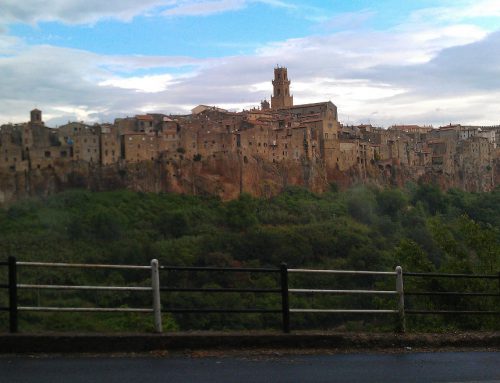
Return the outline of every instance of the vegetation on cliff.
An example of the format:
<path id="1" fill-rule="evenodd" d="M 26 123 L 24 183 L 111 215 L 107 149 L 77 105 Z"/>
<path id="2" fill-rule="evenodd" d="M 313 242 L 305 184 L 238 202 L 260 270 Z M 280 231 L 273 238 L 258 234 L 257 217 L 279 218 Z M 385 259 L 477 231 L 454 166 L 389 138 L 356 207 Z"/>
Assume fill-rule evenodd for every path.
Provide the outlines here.
<path id="1" fill-rule="evenodd" d="M 435 186 L 410 184 L 404 189 L 381 189 L 362 186 L 341 192 L 332 187 L 330 192 L 318 195 L 301 188 L 291 187 L 272 199 L 258 199 L 245 195 L 227 203 L 215 198 L 168 194 L 150 194 L 122 191 L 99 193 L 77 190 L 69 191 L 40 200 L 25 200 L 0 211 L 0 255 L 16 255 L 17 260 L 131 264 L 147 264 L 155 257 L 163 265 L 232 266 L 277 266 L 284 261 L 291 267 L 391 270 L 399 264 L 407 271 L 428 271 L 493 274 L 500 272 L 500 188 L 488 193 L 468 193 L 457 190 L 442 191 Z M 21 330 L 34 330 L 42 328 L 54 330 L 138 330 L 152 328 L 150 316 L 123 314 L 21 314 Z M 150 295 L 140 293 L 22 291 L 20 304 L 50 306 L 119 306 L 142 307 L 149 305 Z M 114 271 L 36 270 L 20 267 L 20 283 L 149 285 L 149 274 L 137 271 L 118 272 Z M 279 315 L 198 315 L 165 316 L 166 327 L 174 329 L 279 328 Z M 185 307 L 196 305 L 203 307 L 279 307 L 280 297 L 275 295 L 225 294 L 208 296 L 195 293 L 164 293 L 164 306 Z M 170 273 L 164 273 L 162 284 L 181 287 L 273 287 L 279 284 L 272 276 Z M 394 279 L 328 277 L 314 278 L 293 276 L 291 283 L 301 287 L 350 288 L 393 288 Z M 363 326 L 386 327 L 387 317 L 364 321 L 362 317 L 319 315 L 297 315 L 292 318 L 294 328 L 334 327 L 347 323 L 348 329 Z M 292 298 L 294 307 L 333 307 L 355 308 L 361 304 L 377 308 L 394 306 L 393 299 L 369 298 L 303 296 Z M 497 318 L 443 317 L 410 318 L 410 328 L 498 328 Z M 436 281 L 408 280 L 407 285 L 412 289 L 465 291 L 482 288 L 498 292 L 498 281 Z M 498 297 L 471 300 L 408 299 L 408 304 L 413 306 L 478 308 L 495 310 Z M 0 328 L 7 328 L 7 314 L 0 314 Z M 0 290 L 0 307 L 6 300 L 6 293 Z M 6 279 L 6 270 L 0 270 L 1 281 Z"/>

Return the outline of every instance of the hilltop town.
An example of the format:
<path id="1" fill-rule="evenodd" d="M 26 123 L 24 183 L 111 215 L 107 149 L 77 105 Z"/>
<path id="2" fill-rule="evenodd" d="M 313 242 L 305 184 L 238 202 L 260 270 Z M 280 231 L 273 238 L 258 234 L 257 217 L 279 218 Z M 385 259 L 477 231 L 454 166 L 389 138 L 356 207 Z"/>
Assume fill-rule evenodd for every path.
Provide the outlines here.
<path id="1" fill-rule="evenodd" d="M 392 126 L 386 129 L 367 125 L 350 126 L 339 123 L 336 105 L 329 101 L 310 104 L 294 105 L 287 68 L 274 68 L 273 91 L 270 102 L 263 100 L 260 107 L 240 112 L 229 111 L 213 106 L 199 105 L 188 115 L 145 114 L 116 119 L 113 124 L 87 124 L 83 122 L 71 122 L 57 128 L 46 127 L 41 110 L 35 109 L 30 112 L 30 122 L 0 126 L 0 204 L 33 195 L 45 195 L 69 188 L 81 187 L 96 190 L 127 188 L 140 191 L 192 193 L 217 195 L 225 199 L 235 198 L 243 192 L 270 197 L 289 185 L 301 185 L 319 192 L 326 190 L 334 183 L 342 187 L 361 182 L 371 182 L 383 185 L 402 185 L 408 181 L 434 182 L 445 188 L 456 187 L 470 191 L 490 191 L 497 185 L 500 174 L 499 155 L 500 126 L 477 126 L 451 125 L 438 127 L 411 125 Z"/>

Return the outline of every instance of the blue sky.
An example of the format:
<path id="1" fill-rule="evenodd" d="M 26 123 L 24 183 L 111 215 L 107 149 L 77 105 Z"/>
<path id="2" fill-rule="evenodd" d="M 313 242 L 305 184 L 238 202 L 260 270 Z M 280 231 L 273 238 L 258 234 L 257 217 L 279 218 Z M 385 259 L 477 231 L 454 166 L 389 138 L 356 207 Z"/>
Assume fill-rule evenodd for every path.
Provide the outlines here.
<path id="1" fill-rule="evenodd" d="M 63 23 L 59 21 L 44 21 L 33 24 L 18 22 L 10 25 L 11 34 L 21 37 L 31 44 L 45 44 L 82 49 L 104 54 L 181 55 L 197 57 L 220 57 L 251 52 L 260 46 L 269 42 L 329 33 L 333 31 L 365 28 L 372 28 L 382 30 L 390 28 L 405 20 L 412 11 L 423 8 L 432 1 L 419 1 L 417 5 L 402 1 L 292 1 L 276 5 L 259 2 L 255 2 L 233 8 L 228 5 L 227 11 L 202 14 L 190 14 L 187 9 L 184 14 L 181 7 L 153 7 L 145 14 L 140 14 L 130 20 L 113 19 L 108 16 L 97 22 L 74 24 Z M 177 16 L 163 14 L 176 9 L 181 13 Z M 328 23 L 334 17 L 336 22 Z"/>
<path id="2" fill-rule="evenodd" d="M 288 66 L 296 103 L 331 100 L 338 106 L 341 122 L 352 123 L 370 122 L 382 126 L 401 123 L 442 124 L 453 122 L 487 124 L 500 123 L 500 45 L 500 2 L 496 0 L 439 0 L 397 1 L 339 0 L 325 1 L 277 0 L 66 0 L 0 0 L 0 123 L 24 121 L 29 110 L 36 106 L 45 111 L 45 120 L 53 126 L 69 120 L 111 121 L 116 117 L 146 112 L 185 113 L 200 102 L 236 110 L 256 106 L 271 93 L 272 66 L 278 64 Z"/>

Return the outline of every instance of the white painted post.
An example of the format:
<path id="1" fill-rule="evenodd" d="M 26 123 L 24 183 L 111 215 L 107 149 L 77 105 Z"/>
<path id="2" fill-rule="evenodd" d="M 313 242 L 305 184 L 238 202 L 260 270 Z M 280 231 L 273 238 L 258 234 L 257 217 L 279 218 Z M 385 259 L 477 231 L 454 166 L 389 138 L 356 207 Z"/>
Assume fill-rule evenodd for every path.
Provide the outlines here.
<path id="1" fill-rule="evenodd" d="M 151 262 L 151 278 L 152 282 L 153 302 L 154 324 L 156 333 L 162 333 L 161 303 L 160 296 L 159 268 L 159 264 L 157 259 L 153 259 Z"/>
<path id="2" fill-rule="evenodd" d="M 398 302 L 399 320 L 399 331 L 404 333 L 406 329 L 405 318 L 404 296 L 403 277 L 403 272 L 401 266 L 397 266 L 395 270 L 396 272 L 396 288 L 399 298 Z"/>

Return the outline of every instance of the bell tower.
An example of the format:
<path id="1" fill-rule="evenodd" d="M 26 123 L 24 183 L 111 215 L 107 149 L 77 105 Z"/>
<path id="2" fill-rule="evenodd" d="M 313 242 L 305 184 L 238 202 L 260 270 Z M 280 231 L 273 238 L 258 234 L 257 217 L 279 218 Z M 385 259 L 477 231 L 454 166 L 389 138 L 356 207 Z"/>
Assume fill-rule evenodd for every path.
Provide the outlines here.
<path id="1" fill-rule="evenodd" d="M 43 125 L 42 116 L 42 111 L 38 109 L 32 109 L 34 110 L 30 111 L 30 123 L 33 124 L 39 124 Z"/>
<path id="2" fill-rule="evenodd" d="M 293 96 L 290 95 L 290 81 L 287 75 L 287 68 L 277 66 L 274 70 L 274 80 L 272 81 L 273 87 L 273 94 L 271 97 L 271 109 L 277 109 L 284 108 L 293 106 Z"/>

